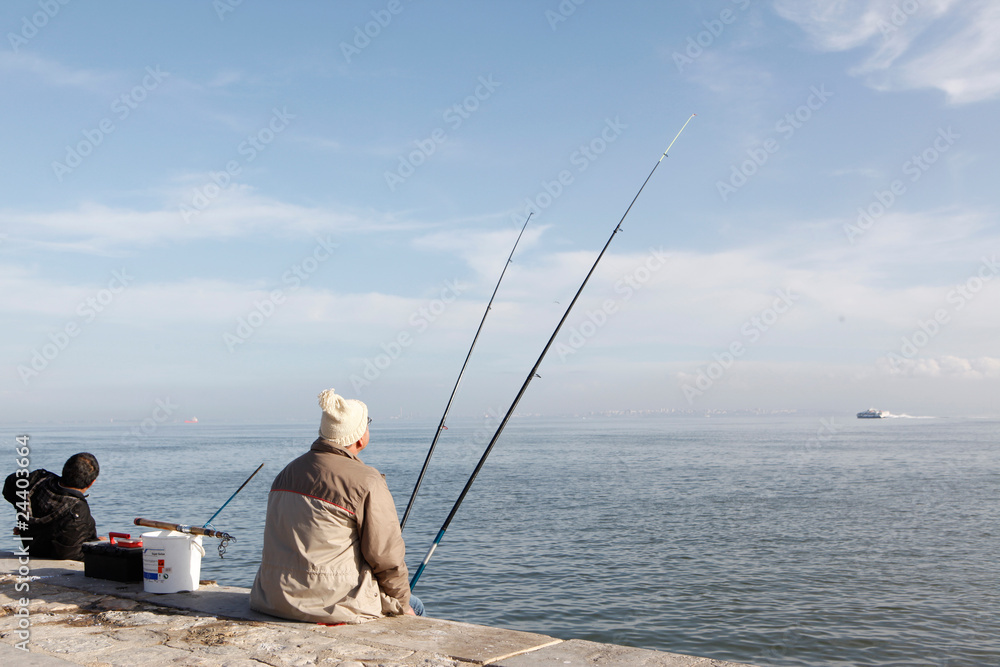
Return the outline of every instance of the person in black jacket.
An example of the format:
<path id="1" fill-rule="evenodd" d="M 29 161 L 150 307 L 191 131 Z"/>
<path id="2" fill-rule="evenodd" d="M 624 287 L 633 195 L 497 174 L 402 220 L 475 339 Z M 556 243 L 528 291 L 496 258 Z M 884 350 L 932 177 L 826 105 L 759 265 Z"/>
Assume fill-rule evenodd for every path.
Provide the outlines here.
<path id="1" fill-rule="evenodd" d="M 78 453 L 69 458 L 64 465 L 61 477 L 43 469 L 32 471 L 27 477 L 27 486 L 18 486 L 17 481 L 23 474 L 15 473 L 6 477 L 2 496 L 17 509 L 17 526 L 14 533 L 21 537 L 32 557 L 41 558 L 82 560 L 82 543 L 98 540 L 95 522 L 91 515 L 85 494 L 93 484 L 99 473 L 99 466 L 96 458 L 90 453 Z"/>

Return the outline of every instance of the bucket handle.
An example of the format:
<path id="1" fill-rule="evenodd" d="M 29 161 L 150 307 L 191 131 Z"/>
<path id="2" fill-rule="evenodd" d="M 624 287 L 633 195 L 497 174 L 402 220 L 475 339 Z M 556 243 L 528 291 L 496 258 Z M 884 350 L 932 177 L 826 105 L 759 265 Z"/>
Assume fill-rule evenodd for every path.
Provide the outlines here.
<path id="1" fill-rule="evenodd" d="M 131 539 L 130 534 L 126 534 L 114 532 L 109 532 L 109 540 L 110 544 L 115 545 L 116 543 L 115 539 L 118 538 Z"/>
<path id="2" fill-rule="evenodd" d="M 192 538 L 190 538 L 189 543 L 199 552 L 201 557 L 204 557 L 206 554 L 204 547 Z"/>

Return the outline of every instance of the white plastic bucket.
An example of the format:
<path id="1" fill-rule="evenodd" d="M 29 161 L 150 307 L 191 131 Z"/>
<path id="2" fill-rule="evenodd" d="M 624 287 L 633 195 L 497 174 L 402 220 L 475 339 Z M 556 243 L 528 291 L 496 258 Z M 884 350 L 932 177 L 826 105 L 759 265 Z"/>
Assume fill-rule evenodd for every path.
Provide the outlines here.
<path id="1" fill-rule="evenodd" d="M 152 593 L 173 593 L 185 591 L 196 591 L 199 587 L 201 560 L 205 553 L 201 536 L 194 536 L 170 530 L 160 530 L 142 534 L 143 554 L 143 573 L 144 591 Z"/>

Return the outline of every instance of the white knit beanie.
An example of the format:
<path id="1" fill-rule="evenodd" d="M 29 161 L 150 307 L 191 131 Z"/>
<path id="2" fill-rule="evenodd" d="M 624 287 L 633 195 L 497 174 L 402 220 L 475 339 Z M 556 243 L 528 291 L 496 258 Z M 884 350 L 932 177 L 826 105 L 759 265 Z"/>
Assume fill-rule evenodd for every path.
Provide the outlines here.
<path id="1" fill-rule="evenodd" d="M 319 393 L 319 405 L 322 409 L 321 423 L 319 431 L 320 436 L 334 444 L 346 448 L 359 441 L 366 431 L 368 424 L 368 409 L 365 403 L 358 400 L 344 398 L 336 394 L 332 388 Z"/>

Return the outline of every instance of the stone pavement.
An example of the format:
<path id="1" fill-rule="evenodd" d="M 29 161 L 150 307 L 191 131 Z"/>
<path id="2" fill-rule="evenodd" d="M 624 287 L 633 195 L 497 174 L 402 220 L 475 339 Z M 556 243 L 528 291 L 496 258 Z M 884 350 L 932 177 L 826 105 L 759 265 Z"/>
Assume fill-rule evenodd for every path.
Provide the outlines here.
<path id="1" fill-rule="evenodd" d="M 214 585 L 204 586 L 195 592 L 160 595 L 145 592 L 140 584 L 128 584 L 84 577 L 82 562 L 30 559 L 30 580 L 18 572 L 20 565 L 13 554 L 0 552 L 0 664 L 22 667 L 172 665 L 245 667 L 267 665 L 276 667 L 322 665 L 346 667 L 405 666 L 469 667 L 476 664 L 503 667 L 565 666 L 740 667 L 737 663 L 577 640 L 564 641 L 543 635 L 429 618 L 393 617 L 358 625 L 330 627 L 282 620 L 252 611 L 248 605 L 249 589 Z M 28 617 L 27 653 L 16 646 L 25 640 L 23 623 Z"/>

